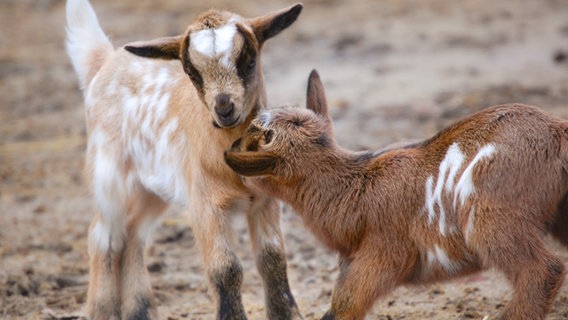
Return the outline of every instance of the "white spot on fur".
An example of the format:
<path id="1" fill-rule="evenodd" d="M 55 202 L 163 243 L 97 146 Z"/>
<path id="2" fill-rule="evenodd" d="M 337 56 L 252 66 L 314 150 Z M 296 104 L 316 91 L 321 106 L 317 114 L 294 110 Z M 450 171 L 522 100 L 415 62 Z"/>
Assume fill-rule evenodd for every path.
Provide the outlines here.
<path id="1" fill-rule="evenodd" d="M 136 177 L 147 190 L 157 195 L 164 201 L 186 206 L 188 202 L 188 189 L 180 163 L 188 151 L 185 142 L 185 137 L 182 131 L 178 131 L 178 122 L 176 118 L 166 120 L 171 96 L 171 87 L 175 85 L 176 79 L 171 69 L 166 67 L 156 68 L 156 64 L 150 60 L 146 62 L 142 60 L 137 67 L 131 68 L 132 75 L 142 79 L 142 87 L 138 94 L 131 92 L 125 87 L 121 88 L 119 97 L 124 112 L 122 120 L 122 141 L 128 141 L 125 151 L 125 157 L 129 157 L 133 161 L 136 173 Z M 145 72 L 137 74 L 139 66 Z"/>
<path id="2" fill-rule="evenodd" d="M 439 166 L 439 171 L 435 186 L 433 176 L 428 177 L 425 184 L 425 204 L 424 208 L 428 215 L 428 223 L 433 223 L 435 215 L 438 215 L 438 225 L 439 231 L 444 237 L 448 231 L 455 230 L 454 226 L 447 227 L 446 220 L 447 208 L 445 208 L 442 199 L 444 191 L 448 194 L 453 193 L 453 209 L 455 210 L 457 206 L 457 199 L 460 198 L 460 204 L 463 205 L 468 197 L 474 192 L 474 187 L 472 179 L 473 169 L 478 162 L 492 155 L 495 151 L 494 145 L 489 144 L 481 148 L 466 168 L 465 168 L 457 182 L 455 182 L 458 173 L 464 162 L 465 158 L 457 143 L 453 143 L 448 149 L 444 158 Z"/>
<path id="3" fill-rule="evenodd" d="M 95 225 L 91 231 L 91 240 L 98 250 L 103 252 L 107 252 L 110 247 L 110 231 L 108 227 L 102 224 L 99 220 Z"/>
<path id="4" fill-rule="evenodd" d="M 446 192 L 450 192 L 457 172 L 462 165 L 464 160 L 464 156 L 456 142 L 449 147 L 445 157 L 439 167 L 439 173 L 434 190 L 433 188 L 433 178 L 431 175 L 426 182 L 426 202 L 425 207 L 428 213 L 429 223 L 432 223 L 436 212 L 435 208 L 437 204 L 439 214 L 438 223 L 440 232 L 444 237 L 446 234 L 446 212 L 443 205 L 442 198 L 442 194 L 445 186 Z"/>
<path id="5" fill-rule="evenodd" d="M 441 248 L 437 245 L 435 245 L 433 250 L 428 250 L 426 254 L 429 265 L 432 266 L 439 264 L 446 272 L 451 273 L 457 273 L 460 269 L 460 264 L 450 259 L 446 252 Z"/>
<path id="6" fill-rule="evenodd" d="M 475 211 L 475 207 L 472 207 L 469 214 L 467 223 L 465 231 L 465 242 L 468 243 L 472 232 L 473 231 L 474 223 Z"/>
<path id="7" fill-rule="evenodd" d="M 270 124 L 272 120 L 272 116 L 270 112 L 269 111 L 265 111 L 260 114 L 259 119 L 261 126 L 266 127 L 268 127 Z"/>
<path id="8" fill-rule="evenodd" d="M 116 163 L 112 157 L 105 153 L 113 151 L 104 149 L 109 145 L 109 139 L 99 129 L 91 134 L 90 141 L 94 146 L 95 150 L 94 173 L 93 185 L 95 198 L 101 212 L 102 218 L 106 221 L 113 221 L 113 216 L 122 214 L 122 207 L 118 199 L 123 198 L 124 190 L 122 175 L 116 166 Z"/>
<path id="9" fill-rule="evenodd" d="M 430 224 L 432 223 L 435 215 L 436 214 L 434 206 L 435 201 L 433 193 L 433 177 L 431 176 L 427 178 L 426 183 L 426 196 L 425 194 L 426 202 L 425 207 L 428 213 L 428 220 Z"/>
<path id="10" fill-rule="evenodd" d="M 454 202 L 454 207 L 456 206 L 457 198 L 459 197 L 461 206 L 463 205 L 468 197 L 474 192 L 475 188 L 472 179 L 473 169 L 477 163 L 483 159 L 491 156 L 495 151 L 495 145 L 489 144 L 479 150 L 477 154 L 464 171 L 461 176 L 455 187 Z"/>
<path id="11" fill-rule="evenodd" d="M 215 29 L 207 29 L 198 31 L 191 34 L 191 45 L 195 50 L 204 55 L 212 58 L 219 57 L 221 62 L 227 67 L 231 67 L 230 60 L 231 53 L 234 42 L 234 38 L 237 32 L 236 24 L 232 23 Z"/>
<path id="12" fill-rule="evenodd" d="M 269 242 L 268 243 L 275 248 L 279 248 L 279 249 L 283 247 L 283 245 L 281 239 L 277 236 L 273 236 Z"/>

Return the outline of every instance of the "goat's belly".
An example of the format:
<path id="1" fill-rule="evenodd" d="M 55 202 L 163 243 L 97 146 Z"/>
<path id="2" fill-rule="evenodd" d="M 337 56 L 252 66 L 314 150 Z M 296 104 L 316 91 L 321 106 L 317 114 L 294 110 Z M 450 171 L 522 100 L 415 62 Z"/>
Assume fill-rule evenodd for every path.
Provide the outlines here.
<path id="1" fill-rule="evenodd" d="M 154 167 L 149 170 L 141 170 L 139 177 L 140 181 L 144 188 L 160 197 L 165 203 L 187 206 L 188 202 L 188 189 L 187 184 L 183 176 L 183 173 L 174 166 L 166 165 L 162 167 Z"/>
<path id="2" fill-rule="evenodd" d="M 478 258 L 470 252 L 460 251 L 462 252 L 453 252 L 446 250 L 439 246 L 434 246 L 420 254 L 421 258 L 419 263 L 416 267 L 414 274 L 410 277 L 409 282 L 414 283 L 420 283 L 440 281 L 446 280 L 470 274 L 481 270 L 481 264 Z"/>

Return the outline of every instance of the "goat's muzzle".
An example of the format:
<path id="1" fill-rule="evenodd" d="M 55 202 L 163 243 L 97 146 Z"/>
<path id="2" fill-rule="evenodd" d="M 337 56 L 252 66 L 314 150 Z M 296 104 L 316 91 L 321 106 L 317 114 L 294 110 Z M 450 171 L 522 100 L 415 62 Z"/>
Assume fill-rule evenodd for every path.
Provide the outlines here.
<path id="1" fill-rule="evenodd" d="M 215 105 L 214 110 L 217 116 L 218 124 L 222 127 L 230 127 L 238 122 L 238 116 L 235 115 L 235 106 L 231 99 L 230 95 L 222 93 L 215 97 Z"/>

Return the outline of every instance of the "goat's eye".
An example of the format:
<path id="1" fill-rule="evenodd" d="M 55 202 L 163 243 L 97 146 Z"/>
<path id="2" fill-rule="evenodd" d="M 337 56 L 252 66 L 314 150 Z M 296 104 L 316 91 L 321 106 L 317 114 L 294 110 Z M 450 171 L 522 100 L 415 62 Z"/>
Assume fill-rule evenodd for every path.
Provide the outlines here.
<path id="1" fill-rule="evenodd" d="M 247 67 L 250 69 L 253 69 L 256 65 L 256 60 L 255 58 L 251 58 L 248 63 Z"/>

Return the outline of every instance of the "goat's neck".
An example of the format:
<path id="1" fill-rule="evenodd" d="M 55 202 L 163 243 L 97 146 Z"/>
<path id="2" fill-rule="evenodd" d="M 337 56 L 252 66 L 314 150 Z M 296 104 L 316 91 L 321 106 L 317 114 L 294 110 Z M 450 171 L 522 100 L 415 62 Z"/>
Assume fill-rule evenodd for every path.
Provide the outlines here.
<path id="1" fill-rule="evenodd" d="M 287 196 L 284 200 L 291 204 L 308 225 L 320 239 L 331 247 L 346 254 L 354 249 L 358 244 L 358 239 L 363 227 L 360 205 L 366 193 L 365 184 L 369 182 L 367 173 L 371 154 L 365 153 L 356 153 L 341 149 L 326 155 L 318 168 L 313 168 L 311 173 L 302 177 L 296 185 L 287 189 Z"/>
<path id="2" fill-rule="evenodd" d="M 294 190 L 289 190 L 296 194 L 299 189 L 311 195 L 311 199 L 308 197 L 297 197 L 300 201 L 299 205 L 304 208 L 314 207 L 313 203 L 321 202 L 319 206 L 330 203 L 339 196 L 344 195 L 361 183 L 366 171 L 368 170 L 369 156 L 367 153 L 357 153 L 339 149 L 334 152 L 327 154 L 310 170 L 304 170 L 305 174 L 298 179 L 299 183 Z"/>

